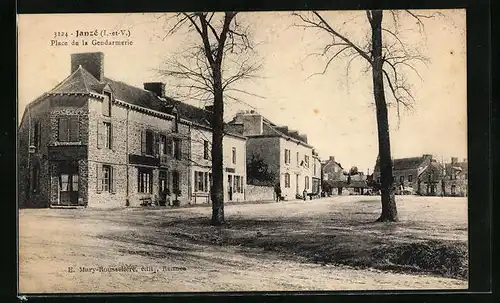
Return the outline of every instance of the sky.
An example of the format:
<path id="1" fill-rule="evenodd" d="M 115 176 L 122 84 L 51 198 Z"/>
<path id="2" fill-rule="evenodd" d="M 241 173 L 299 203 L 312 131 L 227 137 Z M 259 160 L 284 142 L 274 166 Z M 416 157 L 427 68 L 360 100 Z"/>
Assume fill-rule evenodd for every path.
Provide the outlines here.
<path id="1" fill-rule="evenodd" d="M 372 92 L 371 73 L 366 71 L 361 59 L 353 61 L 349 73 L 346 73 L 347 59 L 340 58 L 333 61 L 325 74 L 312 75 L 323 71 L 327 59 L 309 54 L 320 52 L 331 39 L 323 33 L 298 27 L 300 20 L 289 12 L 241 12 L 239 20 L 251 28 L 258 58 L 262 61 L 259 78 L 240 84 L 240 88 L 262 97 L 246 96 L 243 103 L 227 101 L 225 107 L 226 120 L 240 110 L 254 109 L 278 125 L 286 125 L 308 136 L 308 142 L 317 149 L 322 160 L 332 156 L 346 168 L 354 166 L 365 172 L 373 170 L 378 151 L 376 120 Z M 174 96 L 173 88 L 158 72 L 166 58 L 177 56 L 196 36 L 181 33 L 164 38 L 165 18 L 157 14 L 111 14 L 19 15 L 18 20 L 18 108 L 19 122 L 27 104 L 62 81 L 70 72 L 70 53 L 102 51 L 104 55 L 104 72 L 107 77 L 141 87 L 144 82 L 161 81 L 166 83 L 166 93 Z M 399 15 L 400 38 L 409 49 L 416 50 L 429 59 L 429 64 L 415 66 L 419 76 L 411 72 L 407 75 L 416 101 L 411 111 L 402 110 L 399 125 L 395 108 L 391 106 L 389 118 L 392 158 L 413 157 L 431 153 L 439 160 L 449 161 L 452 156 L 467 158 L 466 39 L 466 27 L 465 10 L 441 10 L 442 16 L 425 20 L 425 29 L 421 31 L 413 18 L 401 11 Z M 76 30 L 90 31 L 95 30 L 129 30 L 132 46 L 100 46 L 85 45 L 50 46 L 56 32 L 73 34 Z M 329 11 L 322 13 L 333 26 L 355 43 L 363 45 L 369 32 L 365 13 L 361 11 Z M 384 12 L 384 24 L 391 27 L 390 13 Z M 58 41 L 70 41 L 74 38 L 62 36 Z M 433 10 L 419 13 L 432 14 Z"/>

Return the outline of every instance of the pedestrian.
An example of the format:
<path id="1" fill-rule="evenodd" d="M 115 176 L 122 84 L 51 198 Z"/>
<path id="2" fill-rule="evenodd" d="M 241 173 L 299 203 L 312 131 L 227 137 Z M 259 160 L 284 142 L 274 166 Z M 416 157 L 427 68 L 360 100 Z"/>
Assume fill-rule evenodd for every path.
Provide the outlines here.
<path id="1" fill-rule="evenodd" d="M 279 202 L 281 199 L 281 189 L 280 184 L 279 182 L 275 184 L 275 196 L 276 202 Z"/>
<path id="2" fill-rule="evenodd" d="M 306 201 L 307 191 L 308 190 L 304 189 L 303 194 L 303 200 Z"/>

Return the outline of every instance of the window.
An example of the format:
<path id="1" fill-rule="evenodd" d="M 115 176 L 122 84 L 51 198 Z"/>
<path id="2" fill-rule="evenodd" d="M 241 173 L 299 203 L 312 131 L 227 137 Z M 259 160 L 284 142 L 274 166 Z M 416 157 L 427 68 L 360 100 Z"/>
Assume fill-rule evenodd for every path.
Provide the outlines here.
<path id="1" fill-rule="evenodd" d="M 305 163 L 305 166 L 308 167 L 309 167 L 309 156 L 307 155 L 305 155 L 304 159 Z"/>
<path id="2" fill-rule="evenodd" d="M 102 191 L 107 192 L 111 192 L 111 186 L 112 182 L 111 177 L 111 167 L 108 165 L 103 165 L 102 168 Z"/>
<path id="3" fill-rule="evenodd" d="M 111 123 L 107 122 L 104 122 L 104 147 L 110 149 L 111 149 L 112 144 Z"/>
<path id="4" fill-rule="evenodd" d="M 102 104 L 102 114 L 105 116 L 111 116 L 111 93 L 107 92 L 104 92 L 104 98 Z"/>
<path id="5" fill-rule="evenodd" d="M 244 176 L 234 175 L 233 182 L 233 192 L 238 193 L 243 193 L 243 177 Z"/>
<path id="6" fill-rule="evenodd" d="M 300 166 L 299 152 L 297 152 L 296 155 L 296 165 L 299 166 Z"/>
<path id="7" fill-rule="evenodd" d="M 73 174 L 72 177 L 72 190 L 74 191 L 78 191 L 79 183 L 78 174 Z"/>
<path id="8" fill-rule="evenodd" d="M 316 165 L 316 162 L 314 162 L 313 167 L 313 172 L 315 176 L 317 171 Z"/>
<path id="9" fill-rule="evenodd" d="M 138 192 L 143 193 L 152 193 L 152 169 L 146 168 L 138 168 Z"/>
<path id="10" fill-rule="evenodd" d="M 452 185 L 451 188 L 451 195 L 456 195 L 456 185 Z"/>
<path id="11" fill-rule="evenodd" d="M 40 147 L 41 135 L 40 127 L 40 123 L 39 121 L 35 123 L 34 128 L 34 133 L 33 144 L 36 148 L 37 152 L 38 151 Z"/>
<path id="12" fill-rule="evenodd" d="M 201 172 L 197 171 L 196 173 L 195 171 L 195 191 L 200 192 L 208 192 L 209 190 L 209 185 L 208 187 L 209 180 L 208 175 L 210 175 L 206 172 Z"/>
<path id="13" fill-rule="evenodd" d="M 172 157 L 178 160 L 182 159 L 181 158 L 181 139 L 179 138 L 172 138 L 171 151 L 171 153 Z"/>
<path id="14" fill-rule="evenodd" d="M 75 115 L 67 115 L 65 116 L 60 116 L 58 119 L 58 142 L 75 142 L 79 141 L 79 116 Z"/>
<path id="15" fill-rule="evenodd" d="M 329 177 L 328 173 L 325 173 L 323 177 L 324 180 L 328 180 L 328 175 Z"/>
<path id="16" fill-rule="evenodd" d="M 160 135 L 159 138 L 159 151 L 160 155 L 166 155 L 167 153 L 167 143 L 166 136 L 164 135 Z"/>
<path id="17" fill-rule="evenodd" d="M 235 164 L 236 164 L 236 149 L 234 146 L 232 149 L 232 163 Z"/>
<path id="18" fill-rule="evenodd" d="M 284 157 L 285 164 L 289 164 L 290 162 L 290 151 L 289 149 L 285 149 L 285 155 L 284 153 L 285 159 Z"/>
<path id="19" fill-rule="evenodd" d="M 409 183 L 413 182 L 412 175 L 408 175 L 408 181 Z"/>
<path id="20" fill-rule="evenodd" d="M 207 140 L 203 140 L 204 146 L 204 151 L 203 158 L 205 159 L 209 159 L 209 142 Z"/>
<path id="21" fill-rule="evenodd" d="M 402 176 L 404 175 L 400 176 L 400 183 L 404 183 L 404 176 Z"/>
<path id="22" fill-rule="evenodd" d="M 61 174 L 60 177 L 61 192 L 65 192 L 69 191 L 69 175 L 67 174 Z"/>
<path id="23" fill-rule="evenodd" d="M 145 137 L 146 143 L 146 154 L 149 155 L 153 155 L 153 143 L 154 135 L 152 131 L 146 131 L 146 139 Z"/>
<path id="24" fill-rule="evenodd" d="M 180 194 L 180 179 L 179 172 L 175 171 L 173 171 L 172 174 L 172 181 L 173 189 L 174 193 Z"/>
<path id="25" fill-rule="evenodd" d="M 285 188 L 290 188 L 290 175 L 289 173 L 285 173 Z"/>
<path id="26" fill-rule="evenodd" d="M 305 176 L 305 189 L 308 190 L 309 188 L 309 177 L 307 176 Z"/>

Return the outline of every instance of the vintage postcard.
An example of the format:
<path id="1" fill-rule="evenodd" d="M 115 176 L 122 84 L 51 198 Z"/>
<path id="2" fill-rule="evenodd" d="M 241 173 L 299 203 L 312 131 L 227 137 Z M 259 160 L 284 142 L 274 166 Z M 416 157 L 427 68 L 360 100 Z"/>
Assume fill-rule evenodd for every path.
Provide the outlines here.
<path id="1" fill-rule="evenodd" d="M 466 14 L 464 9 L 441 10 L 392 10 L 73 14 L 18 14 L 18 238 L 19 260 L 18 285 L 20 294 L 61 293 L 197 292 L 468 289 L 468 197 L 466 45 Z"/>

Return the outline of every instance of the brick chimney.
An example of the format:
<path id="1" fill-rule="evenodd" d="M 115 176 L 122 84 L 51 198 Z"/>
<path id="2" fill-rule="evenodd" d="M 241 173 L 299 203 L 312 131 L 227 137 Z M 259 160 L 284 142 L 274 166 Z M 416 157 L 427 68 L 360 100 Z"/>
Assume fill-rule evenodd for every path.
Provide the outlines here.
<path id="1" fill-rule="evenodd" d="M 335 157 L 333 156 L 329 156 L 329 160 L 332 162 L 335 162 Z"/>
<path id="2" fill-rule="evenodd" d="M 101 52 L 91 52 L 87 53 L 79 53 L 71 54 L 71 74 L 78 69 L 80 65 L 87 71 L 95 77 L 98 81 L 103 81 L 104 77 L 104 54 Z"/>
<path id="3" fill-rule="evenodd" d="M 214 105 L 206 105 L 205 108 L 206 111 L 213 112 L 214 108 Z"/>
<path id="4" fill-rule="evenodd" d="M 458 157 L 451 157 L 451 164 L 454 165 L 458 163 Z"/>
<path id="5" fill-rule="evenodd" d="M 143 84 L 144 89 L 154 93 L 155 94 L 159 97 L 164 98 L 165 96 L 165 84 L 161 82 L 148 82 Z"/>

